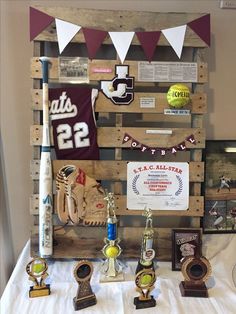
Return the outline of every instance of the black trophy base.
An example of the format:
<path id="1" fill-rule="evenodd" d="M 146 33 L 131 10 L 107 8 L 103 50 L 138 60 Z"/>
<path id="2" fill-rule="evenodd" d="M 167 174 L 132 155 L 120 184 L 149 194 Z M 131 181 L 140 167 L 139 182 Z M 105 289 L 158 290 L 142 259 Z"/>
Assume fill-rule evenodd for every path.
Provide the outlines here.
<path id="1" fill-rule="evenodd" d="M 76 299 L 76 297 L 73 298 L 73 302 L 74 308 L 75 311 L 92 306 L 96 304 L 97 302 L 96 297 L 95 295 L 91 295 L 91 296 L 81 299 Z"/>
<path id="2" fill-rule="evenodd" d="M 181 295 L 184 297 L 202 297 L 207 298 L 208 296 L 208 291 L 205 285 L 206 284 L 198 285 L 186 285 L 186 282 L 182 281 L 179 286 L 180 287 Z"/>
<path id="3" fill-rule="evenodd" d="M 152 295 L 151 298 L 152 299 L 144 300 L 140 300 L 139 297 L 135 297 L 134 300 L 134 304 L 136 307 L 136 309 L 142 309 L 146 308 L 155 307 L 156 305 L 156 301 Z"/>
<path id="4" fill-rule="evenodd" d="M 32 286 L 30 288 L 29 292 L 29 296 L 30 298 L 39 297 L 46 296 L 50 295 L 50 285 L 48 284 L 45 286 L 40 288 L 36 288 Z"/>

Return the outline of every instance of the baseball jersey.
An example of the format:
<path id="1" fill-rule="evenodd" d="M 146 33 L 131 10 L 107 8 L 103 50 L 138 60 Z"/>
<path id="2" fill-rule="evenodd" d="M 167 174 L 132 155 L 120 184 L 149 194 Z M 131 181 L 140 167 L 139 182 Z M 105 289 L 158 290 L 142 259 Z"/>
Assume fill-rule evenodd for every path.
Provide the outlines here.
<path id="1" fill-rule="evenodd" d="M 99 149 L 97 143 L 97 131 L 94 110 L 95 101 L 98 94 L 98 90 L 87 87 L 66 87 L 64 88 L 53 88 L 49 89 L 50 110 L 50 114 L 53 130 L 53 135 L 55 151 L 57 159 L 78 160 L 86 159 L 95 160 L 99 159 Z"/>

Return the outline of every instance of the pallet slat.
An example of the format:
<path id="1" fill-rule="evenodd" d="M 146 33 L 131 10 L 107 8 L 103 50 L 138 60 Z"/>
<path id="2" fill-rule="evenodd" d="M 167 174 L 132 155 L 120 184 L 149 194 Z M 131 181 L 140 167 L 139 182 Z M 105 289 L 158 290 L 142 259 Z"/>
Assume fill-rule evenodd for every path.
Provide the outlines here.
<path id="1" fill-rule="evenodd" d="M 188 136 L 193 135 L 196 141 L 196 145 L 191 144 L 190 142 L 186 141 L 186 146 L 188 149 L 205 148 L 205 130 L 197 128 L 196 129 L 188 128 L 145 128 L 141 127 L 137 128 L 127 127 L 98 127 L 97 140 L 100 148 L 116 148 L 114 147 L 126 148 L 130 147 L 130 142 L 122 144 L 125 133 L 127 133 L 138 141 L 150 147 L 162 147 L 169 148 L 177 145 L 185 140 Z M 42 141 L 42 125 L 33 125 L 30 129 L 30 135 L 31 145 L 35 146 L 41 145 Z M 173 132 L 171 135 L 167 134 L 147 134 L 146 130 L 172 130 Z M 53 137 L 51 132 L 51 142 L 53 147 Z"/>
<path id="2" fill-rule="evenodd" d="M 117 106 L 112 103 L 108 98 L 106 98 L 102 92 L 99 92 L 99 95 L 96 101 L 95 112 L 106 112 L 129 113 L 153 113 L 162 114 L 164 111 L 164 109 L 168 109 L 170 108 L 167 102 L 166 93 L 150 93 L 152 92 L 147 93 L 135 92 L 134 94 L 134 98 L 133 102 L 129 105 L 121 105 Z M 191 94 L 190 99 L 191 97 L 191 103 L 183 108 L 190 110 L 191 114 L 203 114 L 207 112 L 207 97 L 205 93 L 199 93 L 195 94 Z M 33 89 L 31 92 L 31 101 L 33 110 L 42 110 L 42 89 Z M 154 108 L 140 108 L 140 100 L 143 98 L 147 98 L 149 97 L 154 98 L 156 104 Z"/>
<path id="3" fill-rule="evenodd" d="M 164 210 L 153 210 L 152 212 L 153 216 L 192 216 L 199 217 L 203 216 L 204 206 L 204 197 L 202 196 L 190 196 L 189 199 L 189 209 L 184 211 Z M 127 210 L 126 207 L 126 195 L 115 195 L 116 213 L 119 216 L 131 216 L 138 215 L 138 216 L 142 214 L 142 211 L 138 210 Z M 38 198 L 38 194 L 32 194 L 30 200 L 30 213 L 33 215 L 38 215 L 39 203 Z M 54 204 L 55 209 L 57 207 L 56 202 L 56 197 L 54 200 Z"/>
<path id="4" fill-rule="evenodd" d="M 127 181 L 127 161 L 103 160 L 96 161 L 90 160 L 53 160 L 53 176 L 55 176 L 59 169 L 65 165 L 72 164 L 84 170 L 86 174 L 98 180 Z M 190 182 L 199 182 L 199 183 L 204 181 L 204 162 L 189 162 L 189 178 Z M 33 160 L 31 163 L 31 176 L 33 180 L 39 180 L 39 175 L 40 161 L 38 160 Z"/>
<path id="5" fill-rule="evenodd" d="M 119 62 L 115 60 L 89 60 L 89 77 L 90 81 L 106 80 L 110 80 L 114 78 L 115 74 L 115 65 L 119 64 Z M 42 78 L 41 64 L 38 57 L 31 58 L 31 78 Z M 197 63 L 198 67 L 198 83 L 206 83 L 208 79 L 207 63 Z M 51 64 L 49 75 L 49 79 L 58 80 L 58 58 L 50 58 Z M 124 65 L 129 65 L 129 75 L 134 76 L 136 81 L 138 81 L 138 61 L 126 61 Z M 110 73 L 94 73 L 92 68 L 105 68 L 103 67 L 112 69 Z"/>

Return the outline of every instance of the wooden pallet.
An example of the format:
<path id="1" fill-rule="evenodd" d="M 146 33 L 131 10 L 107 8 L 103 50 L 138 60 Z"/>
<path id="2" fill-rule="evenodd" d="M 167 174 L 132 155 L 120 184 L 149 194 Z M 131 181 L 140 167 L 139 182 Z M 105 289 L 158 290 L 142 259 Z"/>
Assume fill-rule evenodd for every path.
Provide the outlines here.
<path id="1" fill-rule="evenodd" d="M 187 28 L 183 58 L 179 61 L 196 62 L 198 69 L 198 80 L 194 84 L 188 83 L 192 91 L 191 102 L 187 107 L 191 112 L 190 117 L 168 117 L 163 115 L 163 110 L 169 108 L 166 98 L 166 89 L 173 83 L 147 82 L 138 82 L 137 64 L 139 60 L 144 60 L 144 56 L 135 60 L 128 60 L 123 63 L 129 65 L 130 75 L 135 77 L 135 85 L 137 89 L 134 100 L 129 106 L 115 106 L 100 92 L 97 100 L 95 109 L 99 117 L 98 142 L 101 152 L 108 152 L 109 157 L 98 161 L 72 160 L 53 160 L 53 170 L 54 176 L 63 165 L 74 164 L 82 168 L 88 175 L 106 183 L 115 194 L 116 210 L 120 223 L 118 232 L 123 250 L 122 257 L 127 258 L 138 258 L 140 253 L 140 242 L 145 218 L 140 217 L 140 210 L 127 210 L 124 187 L 127 179 L 126 167 L 128 162 L 141 160 L 150 161 L 188 161 L 190 168 L 190 186 L 189 209 L 185 211 L 163 211 L 160 207 L 153 211 L 155 232 L 155 246 L 158 260 L 171 260 L 171 229 L 176 227 L 193 228 L 199 228 L 204 209 L 204 198 L 201 194 L 201 185 L 204 180 L 204 164 L 202 160 L 202 150 L 205 146 L 205 132 L 203 128 L 203 116 L 207 111 L 207 98 L 202 88 L 208 79 L 207 65 L 204 61 L 204 55 L 203 51 L 206 45 L 191 29 Z M 178 26 L 196 19 L 205 14 L 167 13 L 115 11 L 104 11 L 63 8 L 49 8 L 36 6 L 36 8 L 52 16 L 87 27 L 108 30 L 159 30 L 164 28 Z M 30 140 L 33 150 L 31 166 L 31 173 L 33 185 L 33 192 L 30 198 L 30 211 L 34 218 L 32 227 L 31 250 L 32 255 L 38 255 L 38 189 L 40 150 L 42 138 L 42 127 L 40 123 L 40 116 L 42 109 L 41 70 L 39 56 L 44 54 L 45 45 L 52 46 L 52 51 L 57 38 L 53 23 L 34 40 L 34 55 L 31 61 L 31 76 L 33 80 L 33 87 L 31 91 L 31 106 L 33 113 L 33 124 L 30 130 Z M 67 226 L 62 226 L 56 214 L 53 214 L 54 230 L 54 251 L 53 258 L 91 258 L 102 257 L 103 240 L 106 234 L 106 229 L 101 227 Z M 136 139 L 151 147 L 160 146 L 168 148 L 179 143 L 192 133 L 197 141 L 196 145 L 186 142 L 188 152 L 178 152 L 176 157 L 167 155 L 165 159 L 158 157 L 154 159 L 147 155 L 141 157 L 135 150 L 131 152 L 128 143 L 122 144 L 122 140 L 125 133 L 134 134 Z M 119 62 L 115 60 L 104 60 L 103 55 L 101 59 L 89 61 L 90 79 L 93 86 L 98 86 L 98 80 L 108 80 L 114 77 L 115 73 L 93 73 L 92 68 L 106 65 L 114 69 Z M 52 64 L 49 75 L 50 82 L 58 83 L 58 59 L 53 51 Z M 164 135 L 156 139 L 145 131 L 149 125 L 153 129 L 172 129 L 172 136 Z M 166 52 L 169 57 L 166 61 L 177 61 L 167 42 L 162 35 L 158 46 Z M 158 106 L 154 108 L 140 108 L 139 101 L 141 97 L 154 97 Z M 73 43 L 82 45 L 84 41 L 83 35 L 79 32 L 74 38 L 70 48 L 73 53 Z M 102 51 L 113 51 L 110 41 L 106 40 Z M 129 51 L 135 50 L 139 44 L 135 37 Z M 132 126 L 128 125 L 130 115 L 132 115 Z"/>

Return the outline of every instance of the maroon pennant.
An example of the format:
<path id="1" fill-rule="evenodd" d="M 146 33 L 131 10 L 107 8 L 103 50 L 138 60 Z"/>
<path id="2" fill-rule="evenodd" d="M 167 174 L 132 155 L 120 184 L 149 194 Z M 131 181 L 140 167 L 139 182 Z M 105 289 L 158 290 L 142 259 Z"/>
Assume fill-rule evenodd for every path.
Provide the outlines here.
<path id="1" fill-rule="evenodd" d="M 192 144 L 196 145 L 196 141 L 193 134 L 189 136 L 185 139 Z"/>
<path id="2" fill-rule="evenodd" d="M 134 139 L 132 139 L 131 146 L 131 148 L 136 148 L 140 143 Z"/>
<path id="3" fill-rule="evenodd" d="M 175 155 L 176 155 L 178 148 L 177 146 L 173 146 L 175 147 L 171 147 L 171 153 Z"/>
<path id="4" fill-rule="evenodd" d="M 150 32 L 135 32 L 138 38 L 146 56 L 149 62 L 151 62 L 157 45 L 161 34 L 161 31 L 152 31 Z"/>
<path id="5" fill-rule="evenodd" d="M 149 149 L 149 147 L 142 144 L 141 145 L 140 149 L 142 153 Z"/>
<path id="6" fill-rule="evenodd" d="M 187 23 L 187 25 L 210 47 L 210 14 L 207 14 L 191 22 Z"/>
<path id="7" fill-rule="evenodd" d="M 149 149 L 152 155 L 155 155 L 156 151 L 157 153 L 157 148 L 152 148 L 150 147 Z"/>
<path id="8" fill-rule="evenodd" d="M 161 156 L 165 156 L 167 151 L 166 149 L 162 148 L 158 149 L 160 150 L 160 154 Z"/>
<path id="9" fill-rule="evenodd" d="M 93 29 L 86 28 L 82 28 L 85 39 L 86 44 L 88 51 L 88 55 L 91 60 L 95 58 L 96 54 L 102 43 L 106 37 L 108 33 L 105 31 Z"/>
<path id="10" fill-rule="evenodd" d="M 131 136 L 126 133 L 125 133 L 123 138 L 122 143 L 123 144 L 129 141 L 130 139 L 131 141 Z"/>
<path id="11" fill-rule="evenodd" d="M 186 148 L 185 141 L 181 142 L 178 146 L 178 149 L 182 151 L 186 150 Z"/>
<path id="12" fill-rule="evenodd" d="M 51 16 L 36 9 L 32 7 L 30 7 L 30 20 L 29 18 L 30 24 L 30 41 L 31 41 L 48 26 L 54 21 L 54 17 Z"/>

